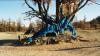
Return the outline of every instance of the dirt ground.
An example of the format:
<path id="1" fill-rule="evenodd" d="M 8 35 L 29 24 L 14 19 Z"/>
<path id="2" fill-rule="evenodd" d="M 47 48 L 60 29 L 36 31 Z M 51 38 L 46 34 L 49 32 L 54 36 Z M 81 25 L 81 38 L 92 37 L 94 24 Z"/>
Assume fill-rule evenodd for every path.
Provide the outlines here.
<path id="1" fill-rule="evenodd" d="M 12 45 L 16 40 L 18 35 L 22 33 L 19 33 L 15 32 L 17 33 L 9 32 L 11 33 L 7 32 L 6 33 L 4 32 L 0 32 L 0 56 L 100 56 L 100 30 L 79 30 L 77 31 L 79 36 L 84 37 L 81 39 L 91 40 L 89 41 L 72 41 L 72 43 L 63 43 L 51 45 L 46 45 L 32 46 L 16 46 Z"/>

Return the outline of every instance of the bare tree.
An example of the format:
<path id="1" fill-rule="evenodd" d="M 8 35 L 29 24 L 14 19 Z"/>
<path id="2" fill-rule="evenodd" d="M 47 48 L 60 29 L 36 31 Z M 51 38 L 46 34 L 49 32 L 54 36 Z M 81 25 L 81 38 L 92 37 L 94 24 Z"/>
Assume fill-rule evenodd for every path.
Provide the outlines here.
<path id="1" fill-rule="evenodd" d="M 8 27 L 9 31 L 8 29 L 9 33 L 11 30 L 11 19 L 9 17 Z"/>
<path id="2" fill-rule="evenodd" d="M 29 16 L 34 17 L 35 16 L 42 20 L 43 22 L 47 23 L 49 22 L 47 21 L 51 19 L 47 19 L 48 15 L 49 6 L 50 2 L 50 0 L 32 0 L 32 2 L 36 5 L 37 5 L 38 10 L 32 7 L 28 2 L 28 0 L 25 0 L 25 2 L 27 5 L 31 10 L 31 11 L 26 12 L 26 15 Z"/>
<path id="3" fill-rule="evenodd" d="M 53 21 L 52 19 L 54 19 L 52 17 L 48 15 L 49 8 L 50 6 L 50 1 L 52 0 L 31 0 L 32 3 L 36 5 L 35 7 L 37 8 L 34 8 L 31 4 L 30 6 L 31 2 L 30 4 L 29 0 L 25 0 L 26 5 L 31 9 L 31 10 L 25 13 L 27 16 L 33 17 L 37 17 L 42 20 L 43 23 L 41 24 L 45 23 L 45 24 L 47 27 L 54 24 L 58 26 L 56 26 L 54 27 L 58 29 L 57 30 L 59 30 L 58 27 L 59 29 L 60 19 L 64 18 L 62 17 L 66 17 L 66 18 L 65 20 L 68 21 L 66 20 L 67 19 L 70 20 L 66 23 L 71 23 L 73 20 L 75 16 L 75 14 L 85 6 L 87 5 L 89 1 L 93 1 L 91 0 L 58 0 L 54 1 L 56 2 L 56 17 Z M 41 34 L 41 32 L 45 32 L 44 28 L 45 30 L 45 27 L 43 28 L 35 34 L 33 35 L 35 36 L 32 36 L 33 41 L 37 36 L 38 35 L 42 35 L 45 33 Z M 70 24 L 70 28 L 71 28 L 74 29 L 73 28 Z M 74 31 L 75 34 L 73 35 L 77 35 L 76 34 Z M 56 32 L 57 33 L 59 32 L 56 31 L 55 29 Z M 65 23 L 65 21 L 63 22 Z M 73 31 L 75 30 L 71 30 Z"/>
<path id="4" fill-rule="evenodd" d="M 17 31 L 21 31 L 21 23 L 20 18 L 17 23 Z"/>

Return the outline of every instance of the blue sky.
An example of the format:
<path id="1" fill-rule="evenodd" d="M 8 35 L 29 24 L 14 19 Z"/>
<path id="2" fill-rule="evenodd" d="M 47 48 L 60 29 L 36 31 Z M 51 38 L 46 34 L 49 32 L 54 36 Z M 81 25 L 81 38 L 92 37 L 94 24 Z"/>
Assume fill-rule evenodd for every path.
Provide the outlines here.
<path id="1" fill-rule="evenodd" d="M 85 20 L 89 21 L 98 16 L 100 16 L 100 5 L 94 4 L 90 5 L 88 5 L 83 8 L 76 14 L 78 19 L 79 20 L 80 20 L 84 19 L 84 15 L 87 19 Z"/>
<path id="2" fill-rule="evenodd" d="M 8 20 L 10 17 L 12 21 L 16 21 L 20 19 L 21 20 L 23 24 L 28 23 L 27 21 L 23 21 L 23 19 L 25 16 L 25 14 L 23 14 L 24 12 L 29 10 L 24 3 L 24 1 L 14 0 L 16 1 L 12 0 L 14 1 L 11 0 L 7 1 L 8 0 L 3 1 L 3 0 L 2 1 L 0 0 L 0 20 L 3 19 L 4 20 Z"/>
<path id="3" fill-rule="evenodd" d="M 23 24 L 28 24 L 28 21 L 23 20 L 25 16 L 23 13 L 24 13 L 24 12 L 29 10 L 29 7 L 28 9 L 23 0 L 7 0 L 9 1 L 5 0 L 0 0 L 0 21 L 3 17 L 4 20 L 8 20 L 10 17 L 12 21 L 17 21 L 15 20 L 21 19 Z M 78 20 L 80 20 L 84 19 L 84 15 L 87 19 L 85 20 L 89 21 L 98 16 L 100 16 L 100 5 L 91 4 L 93 5 L 88 5 L 86 6 L 76 14 Z M 53 3 L 51 5 L 49 13 L 51 14 L 55 14 L 55 6 L 51 6 L 55 4 L 54 0 Z M 33 21 L 34 21 L 34 20 L 33 19 Z"/>

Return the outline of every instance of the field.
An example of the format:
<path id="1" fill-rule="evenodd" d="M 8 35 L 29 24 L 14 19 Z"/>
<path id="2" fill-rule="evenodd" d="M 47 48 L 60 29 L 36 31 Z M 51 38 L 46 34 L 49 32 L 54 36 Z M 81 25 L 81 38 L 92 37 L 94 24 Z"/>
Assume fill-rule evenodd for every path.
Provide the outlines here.
<path id="1" fill-rule="evenodd" d="M 62 42 L 58 44 L 50 45 L 46 45 L 30 46 L 17 46 L 13 45 L 15 42 L 17 38 L 18 40 L 17 36 L 20 34 L 23 34 L 21 33 L 15 32 L 17 33 L 9 32 L 4 33 L 6 32 L 0 32 L 0 56 L 100 56 L 100 30 L 79 30 L 77 31 L 79 36 L 83 37 L 81 41 L 72 41 L 72 43 L 66 43 Z"/>

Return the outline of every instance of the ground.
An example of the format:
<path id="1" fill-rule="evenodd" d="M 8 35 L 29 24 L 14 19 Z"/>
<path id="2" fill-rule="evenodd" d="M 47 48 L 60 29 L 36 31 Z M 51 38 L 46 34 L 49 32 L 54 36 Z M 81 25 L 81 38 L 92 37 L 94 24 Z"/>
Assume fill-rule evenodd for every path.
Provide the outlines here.
<path id="1" fill-rule="evenodd" d="M 6 32 L 1 32 L 0 35 L 0 56 L 100 56 L 100 30 L 77 30 L 79 36 L 83 37 L 82 39 L 84 40 L 80 41 L 72 41 L 72 43 L 62 43 L 51 45 L 46 45 L 30 46 L 17 46 L 13 45 L 15 42 L 17 38 L 18 40 L 17 36 L 22 33 L 15 32 L 17 33 L 10 32 L 10 33 L 8 32 L 4 33 Z M 85 41 L 88 40 L 90 41 Z"/>

